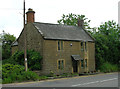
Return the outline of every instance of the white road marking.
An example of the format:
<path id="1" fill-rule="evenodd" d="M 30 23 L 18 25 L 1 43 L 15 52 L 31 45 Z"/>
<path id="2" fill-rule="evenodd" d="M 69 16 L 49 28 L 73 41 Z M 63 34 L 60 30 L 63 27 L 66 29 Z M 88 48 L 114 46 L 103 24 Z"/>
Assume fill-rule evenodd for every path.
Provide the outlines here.
<path id="1" fill-rule="evenodd" d="M 117 79 L 119 78 L 117 78 L 112 78 L 114 79 L 110 79 L 99 81 L 102 82 L 113 80 Z"/>
<path id="2" fill-rule="evenodd" d="M 82 85 L 86 85 L 95 83 L 108 81 L 114 80 L 119 78 L 113 78 L 111 79 L 104 80 L 91 82 L 80 84 L 72 85 L 72 87 L 74 87 Z"/>

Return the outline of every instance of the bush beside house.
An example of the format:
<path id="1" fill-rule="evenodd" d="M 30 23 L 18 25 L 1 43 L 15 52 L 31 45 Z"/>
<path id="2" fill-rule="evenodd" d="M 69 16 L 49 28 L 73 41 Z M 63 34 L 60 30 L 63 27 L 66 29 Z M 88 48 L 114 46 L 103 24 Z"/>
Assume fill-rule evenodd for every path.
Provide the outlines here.
<path id="1" fill-rule="evenodd" d="M 24 66 L 24 52 L 20 51 L 18 51 L 8 59 L 4 60 L 3 59 L 2 65 L 3 63 L 2 68 L 2 82 L 3 84 L 8 83 L 20 82 L 25 81 L 32 81 L 30 80 L 34 81 L 37 80 L 44 79 L 43 77 L 39 77 L 35 72 L 32 72 L 32 70 L 40 70 L 42 68 L 40 64 L 42 59 L 42 56 L 41 58 L 40 53 L 33 50 L 29 50 L 27 53 L 27 56 L 29 60 L 28 63 L 29 68 L 27 72 L 25 71 Z"/>
<path id="2" fill-rule="evenodd" d="M 8 64 L 4 64 L 2 68 L 2 81 L 3 79 L 2 83 L 4 84 L 7 83 L 11 83 L 25 81 L 31 80 L 36 81 L 34 80 L 39 80 L 39 76 L 35 73 L 31 71 L 28 71 L 26 72 L 23 66 L 19 65 Z"/>

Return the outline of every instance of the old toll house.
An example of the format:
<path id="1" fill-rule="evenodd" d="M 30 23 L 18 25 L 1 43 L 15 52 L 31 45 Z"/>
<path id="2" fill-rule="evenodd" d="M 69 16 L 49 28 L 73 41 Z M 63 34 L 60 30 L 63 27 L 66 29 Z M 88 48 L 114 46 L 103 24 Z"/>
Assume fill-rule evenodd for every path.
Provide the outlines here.
<path id="1" fill-rule="evenodd" d="M 95 70 L 95 47 L 94 38 L 91 37 L 83 28 L 83 22 L 82 20 L 78 20 L 78 26 L 72 26 L 56 24 L 44 23 L 38 22 L 34 22 L 34 16 L 35 12 L 31 9 L 29 9 L 27 13 L 27 23 L 25 27 L 26 31 L 27 47 L 27 49 L 33 49 L 39 52 L 43 58 L 42 66 L 42 70 L 40 70 L 40 73 L 43 74 L 49 74 L 51 70 L 52 71 L 56 74 L 69 73 L 77 73 L 90 72 Z M 24 50 L 24 31 L 23 29 L 20 35 L 16 41 L 12 44 L 12 53 L 13 53 L 17 50 Z M 28 60 L 29 62 L 29 59 Z"/>

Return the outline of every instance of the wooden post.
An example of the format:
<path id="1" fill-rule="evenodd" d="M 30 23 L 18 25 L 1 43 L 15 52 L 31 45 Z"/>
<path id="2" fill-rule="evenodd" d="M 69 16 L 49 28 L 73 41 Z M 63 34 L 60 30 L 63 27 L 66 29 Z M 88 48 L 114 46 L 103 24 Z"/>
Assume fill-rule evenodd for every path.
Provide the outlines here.
<path id="1" fill-rule="evenodd" d="M 23 23 L 24 21 L 24 55 L 25 67 L 25 71 L 29 70 L 28 69 L 27 62 L 27 53 L 26 49 L 27 51 L 26 44 L 26 35 L 25 22 L 25 0 L 24 0 L 24 4 L 23 9 L 24 7 L 23 14 L 24 12 L 23 16 L 24 20 Z"/>

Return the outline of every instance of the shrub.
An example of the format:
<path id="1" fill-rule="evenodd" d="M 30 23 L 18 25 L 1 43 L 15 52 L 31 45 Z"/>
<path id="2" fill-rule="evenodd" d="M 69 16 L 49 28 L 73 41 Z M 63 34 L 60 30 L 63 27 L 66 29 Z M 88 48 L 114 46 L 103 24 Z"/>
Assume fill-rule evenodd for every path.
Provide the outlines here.
<path id="1" fill-rule="evenodd" d="M 22 73 L 24 81 L 25 80 L 31 80 L 36 81 L 34 80 L 39 80 L 39 77 L 35 72 L 29 71 L 25 72 Z"/>
<path id="2" fill-rule="evenodd" d="M 9 77 L 7 78 L 6 78 L 1 82 L 4 84 L 8 83 L 12 83 L 13 82 L 11 78 Z"/>
<path id="3" fill-rule="evenodd" d="M 106 62 L 104 63 L 100 66 L 100 70 L 103 72 L 113 72 L 118 71 L 118 66 L 114 64 L 108 63 L 110 62 Z"/>
<path id="4" fill-rule="evenodd" d="M 2 79 L 9 77 L 9 75 L 14 73 L 19 74 L 24 71 L 24 67 L 19 65 L 7 64 L 6 64 L 2 66 Z"/>
<path id="5" fill-rule="evenodd" d="M 27 53 L 28 62 L 28 66 L 30 70 L 41 70 L 42 68 L 41 64 L 42 56 L 41 58 L 40 53 L 33 50 L 28 50 Z M 24 52 L 20 51 L 16 51 L 18 52 L 14 53 L 14 55 L 10 56 L 12 57 L 8 59 L 3 61 L 3 64 L 10 63 L 10 64 L 14 64 L 23 65 L 24 67 Z"/>
<path id="6" fill-rule="evenodd" d="M 53 77 L 54 76 L 54 72 L 50 70 L 50 73 L 46 76 L 49 77 Z"/>
<path id="7" fill-rule="evenodd" d="M 19 63 L 19 65 L 24 65 L 24 52 L 22 51 L 18 51 L 13 54 L 15 55 L 12 55 L 11 59 L 13 60 L 17 63 Z"/>
<path id="8" fill-rule="evenodd" d="M 23 81 L 32 80 L 34 81 L 39 79 L 39 76 L 35 73 L 31 71 L 27 70 L 29 71 L 26 72 L 23 66 L 10 64 L 6 64 L 2 66 L 2 75 L 3 83 L 12 83 L 18 81 L 19 82 Z"/>
<path id="9" fill-rule="evenodd" d="M 0 61 L 0 80 L 2 77 L 2 61 Z"/>
<path id="10" fill-rule="evenodd" d="M 49 78 L 46 76 L 41 76 L 40 75 L 39 80 L 44 80 Z"/>
<path id="11" fill-rule="evenodd" d="M 2 65 L 7 64 L 20 64 L 13 59 L 14 58 L 8 58 L 10 59 L 6 59 L 2 61 Z"/>
<path id="12" fill-rule="evenodd" d="M 41 70 L 42 68 L 41 62 L 42 60 L 42 56 L 40 56 L 40 53 L 33 50 L 29 50 L 27 55 L 28 57 L 28 65 L 31 70 Z"/>

